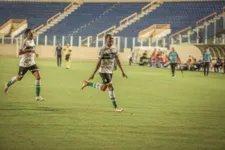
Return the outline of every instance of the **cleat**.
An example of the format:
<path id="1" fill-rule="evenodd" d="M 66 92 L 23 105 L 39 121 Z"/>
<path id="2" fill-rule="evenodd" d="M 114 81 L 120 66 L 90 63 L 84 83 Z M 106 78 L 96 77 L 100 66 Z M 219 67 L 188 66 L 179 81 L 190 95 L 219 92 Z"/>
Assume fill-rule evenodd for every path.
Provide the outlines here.
<path id="1" fill-rule="evenodd" d="M 40 96 L 37 96 L 36 99 L 36 101 L 44 101 L 44 98 Z"/>
<path id="2" fill-rule="evenodd" d="M 81 88 L 82 90 L 87 86 L 88 82 L 87 80 L 84 80 Z"/>
<path id="3" fill-rule="evenodd" d="M 125 111 L 121 108 L 117 108 L 116 107 L 115 112 L 120 112 Z"/>
<path id="4" fill-rule="evenodd" d="M 8 91 L 9 87 L 8 88 L 7 83 L 5 83 L 5 86 L 4 91 L 7 95 Z"/>

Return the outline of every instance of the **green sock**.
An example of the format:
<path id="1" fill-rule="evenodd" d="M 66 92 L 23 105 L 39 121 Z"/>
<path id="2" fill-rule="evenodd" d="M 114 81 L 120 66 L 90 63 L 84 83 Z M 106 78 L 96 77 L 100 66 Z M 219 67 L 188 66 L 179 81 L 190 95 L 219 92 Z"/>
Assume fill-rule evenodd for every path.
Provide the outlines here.
<path id="1" fill-rule="evenodd" d="M 112 101 L 112 105 L 113 103 L 114 108 L 117 108 L 116 100 L 115 99 L 111 99 Z"/>
<path id="2" fill-rule="evenodd" d="M 89 86 L 95 88 L 99 90 L 101 90 L 102 84 L 98 83 L 96 83 L 88 82 L 87 86 Z"/>
<path id="3" fill-rule="evenodd" d="M 40 91 L 41 87 L 40 86 L 36 86 L 36 96 L 40 96 Z"/>
<path id="4" fill-rule="evenodd" d="M 94 87 L 95 84 L 92 82 L 88 82 L 87 86 Z"/>
<path id="5" fill-rule="evenodd" d="M 17 77 L 16 76 L 14 77 L 9 81 L 8 80 L 7 86 L 9 87 L 14 84 L 17 80 Z"/>

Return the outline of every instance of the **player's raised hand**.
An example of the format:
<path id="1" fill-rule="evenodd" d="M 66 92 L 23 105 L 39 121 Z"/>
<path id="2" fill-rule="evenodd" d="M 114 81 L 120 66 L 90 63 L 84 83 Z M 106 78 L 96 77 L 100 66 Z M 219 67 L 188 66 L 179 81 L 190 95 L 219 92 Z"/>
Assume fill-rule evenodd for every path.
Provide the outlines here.
<path id="1" fill-rule="evenodd" d="M 123 77 L 128 78 L 126 74 L 123 72 L 122 75 Z"/>

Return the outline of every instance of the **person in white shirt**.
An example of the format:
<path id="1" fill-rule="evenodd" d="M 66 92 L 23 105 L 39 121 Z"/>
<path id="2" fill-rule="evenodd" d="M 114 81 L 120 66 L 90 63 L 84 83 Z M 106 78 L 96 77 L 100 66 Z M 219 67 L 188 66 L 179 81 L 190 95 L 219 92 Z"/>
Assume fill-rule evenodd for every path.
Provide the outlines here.
<path id="1" fill-rule="evenodd" d="M 19 51 L 19 59 L 20 57 L 19 66 L 19 70 L 18 75 L 11 78 L 11 80 L 6 83 L 5 86 L 4 92 L 7 93 L 10 86 L 11 86 L 17 81 L 21 81 L 23 77 L 27 72 L 28 70 L 32 73 L 36 80 L 36 99 L 37 101 L 42 100 L 40 101 L 45 100 L 40 96 L 41 86 L 41 79 L 39 69 L 35 62 L 35 56 L 38 57 L 38 55 L 35 51 L 35 45 L 33 37 L 33 34 L 31 29 L 26 29 L 25 34 L 25 38 L 22 45 L 21 49 Z"/>
<path id="2" fill-rule="evenodd" d="M 84 81 L 81 89 L 83 89 L 88 86 L 91 87 L 95 88 L 99 90 L 104 91 L 108 88 L 109 90 L 109 96 L 111 100 L 116 112 L 120 112 L 124 110 L 122 109 L 117 106 L 116 99 L 112 82 L 113 71 L 115 59 L 117 63 L 117 64 L 121 70 L 122 74 L 122 76 L 127 78 L 126 74 L 124 72 L 122 67 L 118 56 L 117 51 L 112 45 L 113 45 L 113 39 L 112 35 L 108 34 L 105 37 L 106 44 L 107 45 L 100 49 L 99 55 L 99 59 L 96 67 L 93 73 L 90 77 L 89 79 Z M 95 75 L 98 70 L 99 70 L 99 73 L 102 79 L 102 84 L 98 83 L 88 82 L 93 79 Z"/>

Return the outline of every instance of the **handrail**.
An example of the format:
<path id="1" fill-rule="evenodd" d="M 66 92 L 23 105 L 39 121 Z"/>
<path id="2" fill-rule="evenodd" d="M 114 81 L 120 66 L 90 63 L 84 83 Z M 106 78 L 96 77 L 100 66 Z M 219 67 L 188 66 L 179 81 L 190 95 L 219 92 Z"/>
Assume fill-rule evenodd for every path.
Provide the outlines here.
<path id="1" fill-rule="evenodd" d="M 48 24 L 53 20 L 60 16 L 61 14 L 61 12 L 58 13 L 47 20 L 47 24 Z"/>
<path id="2" fill-rule="evenodd" d="M 10 23 L 12 23 L 12 19 L 9 20 L 1 26 L 0 25 L 0 30 L 6 26 Z"/>
<path id="3" fill-rule="evenodd" d="M 136 13 L 138 12 L 134 13 L 129 16 L 125 18 L 120 21 L 120 25 L 122 25 L 122 23 L 127 22 L 128 22 L 129 19 L 135 17 L 137 17 L 138 13 Z"/>
<path id="4" fill-rule="evenodd" d="M 139 36 L 140 36 L 148 32 L 153 29 L 156 29 L 156 25 L 151 25 L 151 26 L 139 32 Z"/>
<path id="5" fill-rule="evenodd" d="M 169 24 L 166 25 L 157 31 L 153 33 L 152 37 L 153 37 L 159 34 L 165 30 L 166 29 L 171 29 L 171 25 Z"/>
<path id="6" fill-rule="evenodd" d="M 114 30 L 116 30 L 116 26 L 115 25 L 97 34 L 97 38 L 98 37 L 103 34 L 104 34 L 109 31 L 113 29 Z"/>
<path id="7" fill-rule="evenodd" d="M 205 23 L 206 19 L 207 19 L 213 16 L 216 17 L 217 13 L 218 12 L 215 12 L 201 19 L 196 22 L 196 23 L 197 28 L 201 22 L 202 24 L 203 20 Z"/>
<path id="8" fill-rule="evenodd" d="M 34 33 L 36 32 L 45 26 L 44 25 L 44 24 L 41 25 L 31 31 Z"/>
<path id="9" fill-rule="evenodd" d="M 19 27 L 25 24 L 27 24 L 27 20 L 23 19 L 17 19 L 18 22 L 19 20 L 23 22 L 21 22 L 16 26 L 17 27 L 13 29 L 12 32 L 14 31 Z M 14 20 L 13 21 L 14 23 Z"/>
<path id="10" fill-rule="evenodd" d="M 170 28 L 170 24 L 156 24 L 152 25 L 149 27 L 139 32 L 139 36 L 140 36 L 150 31 L 151 30 L 155 29 L 159 29 Z"/>
<path id="11" fill-rule="evenodd" d="M 74 0 L 76 1 L 72 2 L 64 8 L 64 12 L 68 10 L 70 8 L 75 4 L 81 4 L 81 0 Z"/>
<path id="12" fill-rule="evenodd" d="M 146 9 L 147 8 L 150 6 L 151 6 L 155 3 L 157 3 L 157 0 L 154 0 L 142 8 L 142 11 L 143 13 Z"/>
<path id="13" fill-rule="evenodd" d="M 25 20 L 26 19 L 12 19 L 12 23 L 18 23 L 19 21 L 19 23 Z"/>
<path id="14" fill-rule="evenodd" d="M 66 11 L 73 6 L 76 2 L 71 2 L 69 5 L 64 8 L 64 13 Z"/>
<path id="15" fill-rule="evenodd" d="M 171 35 L 170 38 L 179 34 L 188 30 L 192 29 L 192 27 L 190 26 L 188 27 L 183 29 Z"/>

